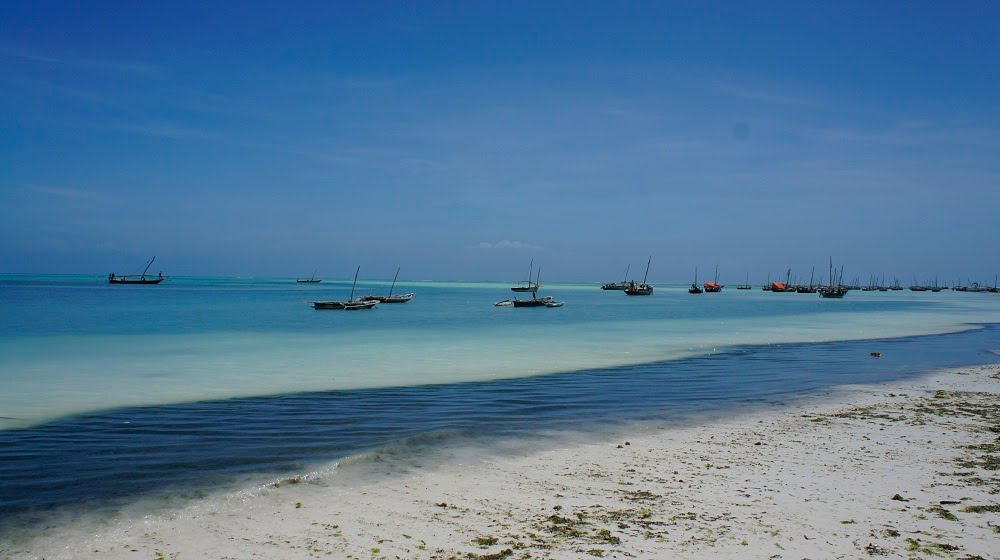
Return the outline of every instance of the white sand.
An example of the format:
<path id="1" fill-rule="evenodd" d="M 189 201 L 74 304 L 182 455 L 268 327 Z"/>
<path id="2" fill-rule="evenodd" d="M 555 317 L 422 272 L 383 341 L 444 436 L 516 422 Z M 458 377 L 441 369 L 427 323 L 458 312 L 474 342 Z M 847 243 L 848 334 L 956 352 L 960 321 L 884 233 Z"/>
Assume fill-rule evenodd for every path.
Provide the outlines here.
<path id="1" fill-rule="evenodd" d="M 1000 366 L 983 366 L 937 373 L 909 382 L 844 388 L 833 395 L 755 411 L 694 426 L 626 431 L 613 440 L 571 441 L 511 457 L 444 464 L 353 486 L 333 474 L 311 481 L 210 498 L 168 513 L 112 520 L 95 529 L 77 522 L 50 527 L 28 542 L 0 546 L 0 558 L 276 558 L 628 558 L 931 558 L 1000 558 L 1000 513 L 962 510 L 1000 503 L 1000 475 L 997 470 L 1000 423 Z"/>

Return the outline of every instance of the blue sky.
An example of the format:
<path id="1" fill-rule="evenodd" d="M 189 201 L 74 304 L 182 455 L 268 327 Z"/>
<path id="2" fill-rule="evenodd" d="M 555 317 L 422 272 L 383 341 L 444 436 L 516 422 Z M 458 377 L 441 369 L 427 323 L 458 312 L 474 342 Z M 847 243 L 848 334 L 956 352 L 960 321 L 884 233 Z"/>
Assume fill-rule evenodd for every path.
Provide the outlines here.
<path id="1" fill-rule="evenodd" d="M 348 276 L 359 263 L 370 276 L 389 276 L 400 265 L 408 278 L 483 279 L 519 277 L 532 257 L 550 280 L 609 280 L 653 254 L 653 281 L 682 281 L 719 263 L 725 282 L 824 264 L 831 253 L 855 277 L 874 273 L 991 279 L 997 271 L 1000 198 L 997 8 L 996 3 L 676 3 L 504 2 L 366 3 L 176 2 L 153 6 L 124 2 L 4 2 L 0 15 L 0 272 L 95 272 L 131 270 L 155 253 L 170 274 L 299 275 Z"/>

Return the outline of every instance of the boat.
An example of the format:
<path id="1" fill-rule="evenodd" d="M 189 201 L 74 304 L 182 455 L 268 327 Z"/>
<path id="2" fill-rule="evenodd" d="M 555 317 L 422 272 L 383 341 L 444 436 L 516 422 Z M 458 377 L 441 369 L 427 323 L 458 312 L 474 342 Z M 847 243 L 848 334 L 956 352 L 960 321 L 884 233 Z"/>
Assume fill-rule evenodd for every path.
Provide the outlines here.
<path id="1" fill-rule="evenodd" d="M 537 292 L 540 286 L 537 280 L 532 285 L 533 260 L 532 258 L 529 268 L 529 276 L 525 286 L 515 286 L 510 288 L 512 292 L 517 292 L 521 293 L 526 292 Z"/>
<path id="2" fill-rule="evenodd" d="M 313 307 L 317 310 L 355 310 L 372 309 L 380 302 L 376 301 L 366 301 L 362 299 L 354 300 L 354 295 L 358 276 L 360 270 L 360 266 L 356 269 L 356 273 L 352 287 L 350 299 L 346 301 L 313 301 Z"/>
<path id="3" fill-rule="evenodd" d="M 909 286 L 909 291 L 920 292 L 928 291 L 927 287 L 919 284 L 914 274 L 914 281 L 913 285 Z"/>
<path id="4" fill-rule="evenodd" d="M 787 270 L 785 282 L 776 281 L 771 283 L 770 287 L 770 291 L 775 292 L 795 292 L 796 288 L 791 285 L 791 274 L 790 269 Z"/>
<path id="5" fill-rule="evenodd" d="M 832 266 L 832 257 L 830 257 L 830 265 L 829 273 L 830 283 L 825 287 L 819 290 L 819 296 L 823 298 L 843 298 L 848 291 L 847 287 L 842 284 L 843 272 L 843 268 L 842 266 L 839 275 L 835 276 Z"/>
<path id="6" fill-rule="evenodd" d="M 373 301 L 381 303 L 405 303 L 411 300 L 414 295 L 412 292 L 404 294 L 393 295 L 394 287 L 397 280 L 400 268 L 398 267 L 388 295 L 384 296 L 367 295 L 362 298 L 363 301 Z"/>
<path id="7" fill-rule="evenodd" d="M 147 285 L 154 285 L 160 283 L 167 278 L 160 272 L 156 277 L 147 277 L 148 270 L 156 257 L 154 256 L 146 266 L 141 274 L 124 275 L 118 276 L 113 272 L 109 274 L 108 279 L 109 284 L 124 284 Z"/>
<path id="8" fill-rule="evenodd" d="M 553 308 L 558 307 L 562 307 L 564 304 L 564 302 L 549 301 L 545 303 L 546 308 L 547 307 Z"/>
<path id="9" fill-rule="evenodd" d="M 809 286 L 799 286 L 795 289 L 797 293 L 817 293 L 819 288 L 813 284 L 815 267 L 813 267 L 811 271 Z"/>
<path id="10" fill-rule="evenodd" d="M 720 292 L 724 286 L 718 283 L 718 266 L 716 265 L 714 280 L 711 282 L 704 282 L 704 291 L 708 293 L 716 293 Z"/>
<path id="11" fill-rule="evenodd" d="M 513 307 L 541 307 L 546 306 L 547 303 L 551 302 L 553 298 L 550 295 L 542 298 L 532 297 L 532 299 L 527 299 L 523 300 L 517 299 L 512 300 Z"/>
<path id="12" fill-rule="evenodd" d="M 626 295 L 632 296 L 649 295 L 653 292 L 653 287 L 647 283 L 648 273 L 651 260 L 651 255 L 647 262 L 647 266 L 643 281 L 642 283 L 638 283 L 631 281 L 624 291 Z"/>
<path id="13" fill-rule="evenodd" d="M 768 273 L 768 277 L 767 282 L 765 285 L 761 286 L 762 291 L 771 291 L 770 273 Z"/>
<path id="14" fill-rule="evenodd" d="M 623 276 L 623 280 L 619 282 L 607 283 L 603 284 L 601 287 L 602 290 L 624 290 L 628 286 L 627 277 L 628 273 L 630 269 L 630 265 L 628 265 L 624 275 Z"/>
<path id="15" fill-rule="evenodd" d="M 688 291 L 691 294 L 701 294 L 704 290 L 698 285 L 697 276 L 697 266 L 695 269 L 695 274 L 694 281 Z"/>
<path id="16" fill-rule="evenodd" d="M 752 287 L 749 283 L 749 273 L 747 273 L 745 283 L 743 284 L 738 285 L 736 289 L 739 290 L 750 290 L 753 288 Z"/>
<path id="17" fill-rule="evenodd" d="M 553 301 L 552 296 L 547 296 L 539 299 L 536 292 L 532 292 L 532 298 L 523 300 L 515 299 L 511 300 L 512 307 L 541 307 L 546 306 L 546 304 Z M 536 277 L 536 286 L 540 285 L 540 267 Z"/>
<path id="18" fill-rule="evenodd" d="M 496 306 L 511 306 L 513 302 L 510 300 L 501 300 L 503 301 L 499 301 L 494 304 Z"/>
<path id="19" fill-rule="evenodd" d="M 319 279 L 315 278 L 315 275 L 318 270 L 317 268 L 309 279 L 296 279 L 297 284 L 298 283 L 318 283 L 322 282 L 322 279 Z"/>

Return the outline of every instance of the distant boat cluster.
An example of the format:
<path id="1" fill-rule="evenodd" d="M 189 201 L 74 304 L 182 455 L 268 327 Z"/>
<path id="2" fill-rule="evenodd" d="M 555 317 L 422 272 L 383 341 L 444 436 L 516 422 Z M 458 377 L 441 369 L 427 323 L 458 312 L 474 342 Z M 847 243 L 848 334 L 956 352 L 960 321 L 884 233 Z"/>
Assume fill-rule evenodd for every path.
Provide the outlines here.
<path id="1" fill-rule="evenodd" d="M 802 283 L 787 270 L 784 281 L 777 279 L 772 282 L 769 274 L 766 283 L 760 286 L 760 290 L 772 292 L 816 294 L 824 298 L 842 298 L 852 290 L 888 292 L 905 290 L 896 277 L 890 285 L 883 274 L 880 278 L 872 274 L 867 284 L 862 285 L 857 277 L 850 283 L 844 282 L 843 265 L 839 270 L 834 268 L 831 257 L 825 285 L 823 276 L 815 278 L 815 267 L 811 270 L 808 283 Z M 381 303 L 407 303 L 413 298 L 415 293 L 395 294 L 394 290 L 400 270 L 398 267 L 387 295 L 367 295 L 355 298 L 356 285 L 360 272 L 360 265 L 356 271 L 349 300 L 315 301 L 311 304 L 315 310 L 357 310 L 372 309 Z M 510 288 L 514 293 L 531 293 L 531 299 L 506 299 L 494 303 L 498 307 L 537 307 L 556 308 L 564 306 L 564 302 L 554 300 L 552 296 L 537 296 L 541 288 L 540 275 L 541 267 L 535 271 L 533 258 L 529 264 L 529 274 L 527 279 Z M 647 282 L 651 261 L 649 257 L 642 282 L 627 279 L 631 266 L 627 266 L 621 280 L 602 284 L 601 289 L 607 291 L 621 291 L 630 296 L 652 295 L 654 287 Z M 113 272 L 107 277 L 110 284 L 127 284 L 156 285 L 167 279 L 160 271 L 155 277 L 148 274 L 149 269 L 155 260 L 155 255 L 146 265 L 141 273 L 117 275 Z M 694 280 L 688 289 L 689 294 L 720 293 L 725 286 L 719 282 L 719 269 L 716 265 L 713 280 L 699 284 L 697 266 L 694 272 Z M 957 292 L 1000 293 L 997 275 L 992 286 L 969 281 L 964 284 L 959 280 L 949 288 Z M 938 292 L 949 289 L 939 284 L 937 279 L 920 283 L 914 275 L 913 282 L 907 289 L 914 292 Z M 317 268 L 309 278 L 296 278 L 295 283 L 313 284 L 323 282 L 316 276 Z M 752 290 L 748 273 L 745 282 L 736 286 L 737 291 Z"/>

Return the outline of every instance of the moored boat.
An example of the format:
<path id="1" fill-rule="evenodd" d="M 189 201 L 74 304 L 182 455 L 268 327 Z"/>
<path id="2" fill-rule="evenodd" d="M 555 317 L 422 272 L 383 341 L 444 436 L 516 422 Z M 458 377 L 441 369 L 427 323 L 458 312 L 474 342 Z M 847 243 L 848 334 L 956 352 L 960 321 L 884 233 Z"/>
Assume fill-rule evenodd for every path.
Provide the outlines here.
<path id="1" fill-rule="evenodd" d="M 697 266 L 695 269 L 695 275 L 694 280 L 688 290 L 688 294 L 701 294 L 704 290 L 698 285 L 697 272 Z"/>
<path id="2" fill-rule="evenodd" d="M 653 287 L 647 283 L 648 273 L 651 260 L 651 255 L 647 262 L 646 272 L 642 283 L 630 282 L 624 291 L 626 295 L 632 296 L 649 295 L 653 292 Z"/>
<path id="3" fill-rule="evenodd" d="M 608 283 L 602 284 L 601 289 L 604 290 L 616 290 L 620 291 L 625 290 L 628 285 L 627 278 L 630 268 L 629 264 L 623 276 L 623 280 L 618 282 Z"/>
<path id="4" fill-rule="evenodd" d="M 322 279 L 317 279 L 315 276 L 318 269 L 316 269 L 310 278 L 306 279 L 296 279 L 297 284 L 298 283 L 318 283 L 322 282 Z"/>
<path id="5" fill-rule="evenodd" d="M 835 275 L 832 266 L 832 256 L 830 259 L 830 268 L 829 273 L 830 283 L 818 291 L 821 298 L 843 298 L 848 291 L 847 287 L 842 284 L 843 267 L 842 266 L 839 274 Z"/>
<path id="6" fill-rule="evenodd" d="M 724 286 L 718 283 L 718 266 L 716 265 L 714 280 L 710 282 L 705 282 L 703 286 L 706 293 L 716 293 L 720 292 Z"/>
<path id="7" fill-rule="evenodd" d="M 356 269 L 356 273 L 352 287 L 350 299 L 345 301 L 313 301 L 313 308 L 317 310 L 361 310 L 374 308 L 379 302 L 377 301 L 366 301 L 363 299 L 354 299 L 354 295 L 358 276 L 360 271 L 360 266 Z"/>
<path id="8" fill-rule="evenodd" d="M 531 293 L 537 292 L 540 285 L 536 279 L 533 285 L 532 280 L 533 264 L 533 260 L 532 258 L 529 268 L 529 276 L 527 281 L 525 281 L 525 285 L 521 286 L 522 285 L 511 287 L 511 291 L 520 293 L 533 292 Z"/>
<path id="9" fill-rule="evenodd" d="M 389 294 L 385 296 L 367 295 L 362 298 L 363 301 L 373 301 L 381 303 L 405 303 L 413 299 L 414 293 L 410 292 L 411 293 L 393 295 L 394 287 L 397 280 L 400 268 L 398 266 L 390 289 Z"/>
<path id="10" fill-rule="evenodd" d="M 149 262 L 141 274 L 117 275 L 113 272 L 109 274 L 108 279 L 109 284 L 151 285 L 159 284 L 167 278 L 160 271 L 156 277 L 147 277 L 147 273 L 149 268 L 156 258 L 155 255 Z"/>

